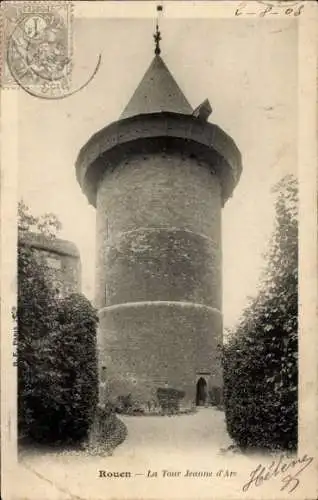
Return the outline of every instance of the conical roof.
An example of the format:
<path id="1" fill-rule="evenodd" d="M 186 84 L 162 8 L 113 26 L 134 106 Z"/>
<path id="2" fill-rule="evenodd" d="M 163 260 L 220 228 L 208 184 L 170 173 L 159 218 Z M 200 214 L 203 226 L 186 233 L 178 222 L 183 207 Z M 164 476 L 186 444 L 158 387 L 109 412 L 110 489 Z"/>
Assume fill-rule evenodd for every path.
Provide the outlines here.
<path id="1" fill-rule="evenodd" d="M 126 107 L 121 115 L 121 119 L 140 114 L 166 111 L 184 114 L 191 114 L 193 110 L 191 106 L 185 97 L 169 70 L 160 56 L 156 55 L 153 60 L 140 83 Z"/>

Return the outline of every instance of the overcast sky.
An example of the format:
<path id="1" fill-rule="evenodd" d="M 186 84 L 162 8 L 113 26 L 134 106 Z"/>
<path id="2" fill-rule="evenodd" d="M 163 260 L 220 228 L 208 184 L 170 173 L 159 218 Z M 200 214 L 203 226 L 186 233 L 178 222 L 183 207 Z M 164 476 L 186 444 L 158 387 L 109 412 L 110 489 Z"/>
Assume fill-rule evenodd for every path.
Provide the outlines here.
<path id="1" fill-rule="evenodd" d="M 233 196 L 223 210 L 223 298 L 224 326 L 233 326 L 246 302 L 247 296 L 254 294 L 262 263 L 262 256 L 271 233 L 273 221 L 273 196 L 269 190 L 281 176 L 288 172 L 296 173 L 297 159 L 297 29 L 294 19 L 195 19 L 171 19 L 163 18 L 161 22 L 162 37 L 162 56 L 193 108 L 208 97 L 214 110 L 209 120 L 221 126 L 234 140 L 240 149 L 243 157 L 243 174 Z M 83 270 L 83 291 L 91 300 L 94 295 L 95 209 L 89 205 L 76 180 L 74 165 L 79 149 L 93 133 L 118 118 L 153 58 L 153 34 L 154 21 L 150 19 L 75 19 L 73 28 L 74 46 L 73 82 L 77 85 L 81 84 L 93 70 L 98 54 L 102 53 L 102 64 L 94 80 L 82 91 L 67 99 L 52 101 L 36 99 L 19 90 L 19 194 L 37 216 L 45 212 L 54 212 L 60 219 L 63 225 L 61 236 L 74 242 L 80 250 Z"/>

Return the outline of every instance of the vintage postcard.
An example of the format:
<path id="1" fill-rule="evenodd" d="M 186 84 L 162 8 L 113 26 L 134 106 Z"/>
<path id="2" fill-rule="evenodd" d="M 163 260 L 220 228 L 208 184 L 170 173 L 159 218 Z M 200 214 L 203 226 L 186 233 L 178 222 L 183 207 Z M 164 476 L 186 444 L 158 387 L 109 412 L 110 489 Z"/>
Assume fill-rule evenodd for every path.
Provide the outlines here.
<path id="1" fill-rule="evenodd" d="M 291 499 L 310 500 L 318 497 L 317 396 L 317 1 L 216 1 L 3 1 L 1 5 L 1 497 L 5 500 Z"/>

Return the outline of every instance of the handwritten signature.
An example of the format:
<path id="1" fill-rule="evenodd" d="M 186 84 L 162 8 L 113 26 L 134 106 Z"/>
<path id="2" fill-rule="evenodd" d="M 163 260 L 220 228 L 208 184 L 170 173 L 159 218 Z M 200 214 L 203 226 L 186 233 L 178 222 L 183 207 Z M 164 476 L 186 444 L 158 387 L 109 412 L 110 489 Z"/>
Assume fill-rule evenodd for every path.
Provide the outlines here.
<path id="1" fill-rule="evenodd" d="M 300 484 L 299 477 L 304 470 L 309 467 L 314 458 L 305 454 L 300 458 L 289 459 L 282 456 L 277 460 L 272 461 L 268 467 L 260 463 L 250 474 L 250 479 L 246 482 L 242 488 L 244 492 L 248 491 L 251 486 L 259 487 L 266 481 L 270 480 L 270 479 L 279 477 L 283 484 L 280 491 L 286 490 L 289 493 L 293 492 Z"/>
<path id="2" fill-rule="evenodd" d="M 292 1 L 288 0 L 268 3 L 270 2 L 262 0 L 256 0 L 254 3 L 249 0 L 241 2 L 237 9 L 235 11 L 235 16 L 250 15 L 254 15 L 262 17 L 273 15 L 298 16 L 302 13 L 304 9 L 304 5 L 303 1 L 297 0 Z"/>

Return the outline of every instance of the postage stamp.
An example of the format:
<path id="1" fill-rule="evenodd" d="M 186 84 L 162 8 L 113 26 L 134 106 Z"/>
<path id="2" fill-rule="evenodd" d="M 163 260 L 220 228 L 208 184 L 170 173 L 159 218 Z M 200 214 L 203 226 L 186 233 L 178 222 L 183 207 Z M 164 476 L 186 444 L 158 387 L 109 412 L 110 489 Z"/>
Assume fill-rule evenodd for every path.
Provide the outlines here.
<path id="1" fill-rule="evenodd" d="M 5 2 L 2 7 L 2 47 L 1 84 L 2 88 L 14 88 L 21 87 L 25 90 L 34 93 L 40 97 L 49 94 L 54 97 L 68 90 L 71 82 L 72 62 L 72 3 L 67 1 L 56 1 L 51 2 Z"/>

